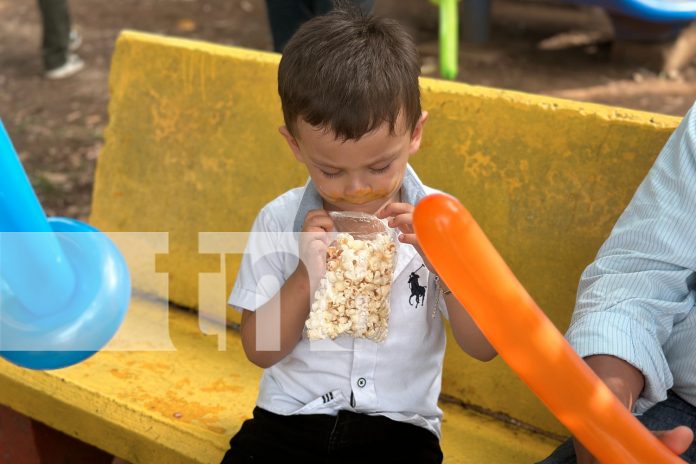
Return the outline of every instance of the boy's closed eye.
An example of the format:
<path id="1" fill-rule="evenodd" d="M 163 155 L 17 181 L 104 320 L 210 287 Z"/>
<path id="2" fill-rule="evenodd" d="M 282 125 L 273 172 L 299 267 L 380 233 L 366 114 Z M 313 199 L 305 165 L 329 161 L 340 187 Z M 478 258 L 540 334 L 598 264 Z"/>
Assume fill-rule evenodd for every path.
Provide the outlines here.
<path id="1" fill-rule="evenodd" d="M 334 178 L 339 177 L 342 173 L 342 171 L 338 171 L 333 173 L 332 172 L 328 172 L 322 169 L 320 169 L 321 174 L 328 178 Z"/>
<path id="2" fill-rule="evenodd" d="M 386 165 L 382 167 L 376 168 L 372 167 L 368 169 L 374 174 L 381 174 L 386 172 L 391 168 L 392 163 L 391 162 Z M 340 176 L 344 172 L 340 170 L 334 172 L 330 172 L 323 169 L 319 169 L 321 173 L 328 178 L 335 178 Z"/>
<path id="3" fill-rule="evenodd" d="M 392 163 L 391 162 L 386 165 L 382 167 L 378 168 L 370 168 L 370 171 L 376 174 L 379 174 L 384 173 L 389 170 L 390 166 L 391 168 Z"/>

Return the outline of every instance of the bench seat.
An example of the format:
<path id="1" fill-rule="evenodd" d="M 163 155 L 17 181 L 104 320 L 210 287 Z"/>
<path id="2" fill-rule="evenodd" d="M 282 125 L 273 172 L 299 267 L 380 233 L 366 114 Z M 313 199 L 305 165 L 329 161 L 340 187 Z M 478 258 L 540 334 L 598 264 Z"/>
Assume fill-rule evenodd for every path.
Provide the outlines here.
<path id="1" fill-rule="evenodd" d="M 134 463 L 218 463 L 226 450 L 231 437 L 251 414 L 256 399 L 261 370 L 249 362 L 244 355 L 238 332 L 230 328 L 227 333 L 225 351 L 218 350 L 217 338 L 200 334 L 198 314 L 171 305 L 168 312 L 170 338 L 176 351 L 117 351 L 119 334 L 110 347 L 78 365 L 54 371 L 35 371 L 19 368 L 5 361 L 0 362 L 0 403 L 9 404 L 14 410 Z M 557 441 L 507 425 L 498 420 L 465 409 L 458 405 L 446 403 L 441 405 L 445 412 L 443 431 L 443 446 L 447 463 L 501 462 L 528 462 L 549 452 Z M 167 306 L 145 299 L 134 298 L 130 306 L 131 315 L 143 321 L 144 313 L 161 313 Z"/>

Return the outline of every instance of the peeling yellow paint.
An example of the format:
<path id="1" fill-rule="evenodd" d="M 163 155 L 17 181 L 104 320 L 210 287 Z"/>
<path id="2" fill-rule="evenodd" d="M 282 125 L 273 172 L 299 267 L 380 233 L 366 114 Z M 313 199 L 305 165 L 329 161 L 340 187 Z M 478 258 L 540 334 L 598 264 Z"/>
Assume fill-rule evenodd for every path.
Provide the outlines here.
<path id="1" fill-rule="evenodd" d="M 182 395 L 175 391 L 167 390 L 163 396 L 159 390 L 146 389 L 138 385 L 134 385 L 132 391 L 121 398 L 129 402 L 140 403 L 150 411 L 158 413 L 165 417 L 172 417 L 182 422 L 191 423 L 198 423 L 206 426 L 213 425 L 220 423 L 220 413 L 225 411 L 225 407 L 221 405 L 214 406 L 206 405 L 198 401 L 192 400 Z"/>
<path id="2" fill-rule="evenodd" d="M 220 379 L 218 379 L 212 384 L 208 386 L 201 388 L 201 391 L 208 392 L 238 392 L 242 390 L 242 387 L 230 384 Z"/>
<path id="3" fill-rule="evenodd" d="M 157 374 L 164 374 L 170 372 L 174 367 L 166 363 L 154 362 L 142 362 L 138 364 L 140 368 L 146 369 L 153 372 Z"/>
<path id="4" fill-rule="evenodd" d="M 109 372 L 115 377 L 119 379 L 124 380 L 131 379 L 135 377 L 135 375 L 132 371 L 125 369 L 120 369 L 114 368 Z"/>
<path id="5" fill-rule="evenodd" d="M 492 161 L 490 157 L 481 152 L 476 152 L 470 154 L 466 159 L 465 170 L 465 174 L 473 178 L 490 177 L 497 174 L 498 168 Z"/>

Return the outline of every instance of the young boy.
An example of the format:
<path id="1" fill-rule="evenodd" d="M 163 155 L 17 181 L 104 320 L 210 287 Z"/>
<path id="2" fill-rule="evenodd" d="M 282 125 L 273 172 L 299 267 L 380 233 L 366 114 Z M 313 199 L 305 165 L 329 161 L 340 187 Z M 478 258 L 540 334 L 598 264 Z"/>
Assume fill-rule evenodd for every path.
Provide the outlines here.
<path id="1" fill-rule="evenodd" d="M 445 340 L 443 322 L 437 311 L 447 311 L 457 343 L 469 354 L 486 362 L 497 354 L 447 288 L 440 284 L 418 245 L 411 223 L 415 203 L 434 190 L 423 185 L 407 162 L 419 149 L 427 116 L 420 106 L 418 55 L 411 39 L 394 21 L 362 15 L 359 10 L 339 9 L 305 23 L 287 45 L 279 68 L 279 91 L 286 124 L 280 130 L 297 160 L 306 166 L 310 179 L 304 187 L 288 191 L 264 207 L 254 223 L 251 238 L 228 304 L 243 311 L 241 329 L 243 347 L 249 360 L 265 369 L 254 414 L 234 437 L 223 462 L 400 462 L 437 463 L 443 459 L 439 444 L 442 411 L 438 407 Z M 335 340 L 340 350 L 314 350 L 303 329 L 310 310 L 310 299 L 325 259 L 329 232 L 335 229 L 328 211 L 354 211 L 377 213 L 400 231 L 397 262 L 393 277 L 388 337 L 381 343 L 342 335 Z M 280 253 L 253 256 L 253 250 L 263 249 L 262 234 L 300 233 L 299 257 Z M 280 320 L 279 335 L 267 323 L 256 323 L 274 311 Z M 425 306 L 412 299 L 411 287 L 425 293 Z M 279 346 L 275 351 L 258 348 L 275 336 Z M 270 278 L 281 282 L 280 289 L 268 284 Z"/>

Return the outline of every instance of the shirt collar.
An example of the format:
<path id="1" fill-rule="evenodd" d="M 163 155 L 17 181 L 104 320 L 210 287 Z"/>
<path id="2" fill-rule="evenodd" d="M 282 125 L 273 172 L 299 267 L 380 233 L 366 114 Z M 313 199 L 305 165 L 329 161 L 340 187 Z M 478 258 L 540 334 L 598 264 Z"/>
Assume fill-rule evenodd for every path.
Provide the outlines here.
<path id="1" fill-rule="evenodd" d="M 323 208 L 323 201 L 318 192 L 311 178 L 306 183 L 304 191 L 294 222 L 293 232 L 301 232 L 304 221 L 307 214 L 310 210 Z M 401 198 L 403 202 L 408 203 L 415 206 L 426 194 L 422 183 L 409 163 L 406 170 L 401 189 Z"/>

